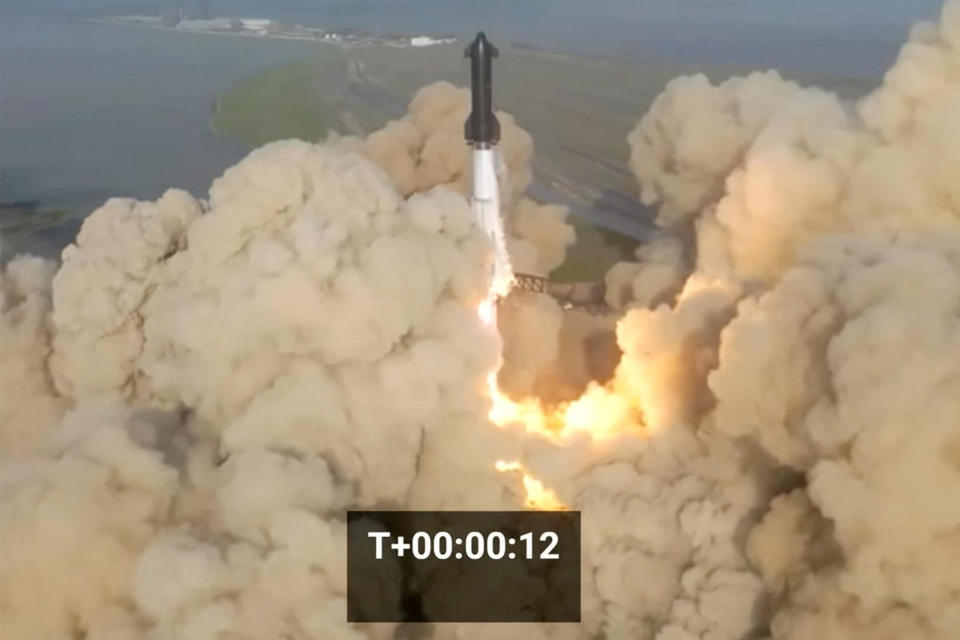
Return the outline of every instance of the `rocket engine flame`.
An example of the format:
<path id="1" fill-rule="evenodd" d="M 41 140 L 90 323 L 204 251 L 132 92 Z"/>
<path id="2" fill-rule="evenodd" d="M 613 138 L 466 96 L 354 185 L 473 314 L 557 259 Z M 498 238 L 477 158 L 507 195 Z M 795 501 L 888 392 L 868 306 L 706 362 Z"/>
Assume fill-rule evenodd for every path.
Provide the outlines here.
<path id="1" fill-rule="evenodd" d="M 506 166 L 498 156 L 499 125 L 492 109 L 491 60 L 497 53 L 481 32 L 465 54 L 472 59 L 472 110 L 465 126 L 467 141 L 472 147 L 472 208 L 477 224 L 491 242 L 493 254 L 488 295 L 479 305 L 478 314 L 485 326 L 497 332 L 497 305 L 510 291 L 514 283 L 514 274 L 507 249 L 500 205 L 501 181 L 506 179 Z M 501 391 L 498 385 L 498 374 L 503 361 L 498 357 L 497 366 L 488 373 L 486 381 L 491 407 L 488 417 L 497 426 L 522 425 L 525 431 L 554 440 L 561 440 L 576 433 L 586 433 L 596 440 L 619 434 L 632 411 L 625 400 L 596 386 L 577 401 L 551 410 L 545 409 L 539 400 L 531 398 L 516 402 Z M 520 471 L 527 496 L 526 505 L 532 508 L 555 509 L 566 508 L 553 492 L 515 463 L 509 464 L 499 462 L 494 466 L 500 471 Z"/>

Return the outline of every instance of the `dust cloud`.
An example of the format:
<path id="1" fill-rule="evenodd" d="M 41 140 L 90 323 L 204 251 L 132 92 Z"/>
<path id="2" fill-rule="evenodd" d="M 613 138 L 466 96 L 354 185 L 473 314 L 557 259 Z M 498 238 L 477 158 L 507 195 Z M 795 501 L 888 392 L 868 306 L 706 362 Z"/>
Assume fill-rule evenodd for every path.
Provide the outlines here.
<path id="1" fill-rule="evenodd" d="M 505 301 L 498 336 L 477 317 L 490 252 L 465 200 L 469 155 L 461 137 L 466 93 L 445 83 L 422 89 L 403 118 L 366 138 L 276 142 L 257 150 L 214 182 L 206 202 L 174 189 L 155 202 L 113 199 L 92 214 L 58 265 L 28 256 L 9 261 L 2 279 L 2 457 L 0 615 L 8 638 L 392 638 L 398 627 L 345 624 L 345 508 L 359 507 L 512 509 L 539 503 L 528 494 L 535 478 L 554 500 L 583 512 L 583 624 L 553 626 L 442 625 L 426 631 L 435 638 L 541 637 L 681 640 L 893 638 L 947 640 L 960 625 L 960 225 L 960 2 L 950 1 L 937 24 L 917 25 L 880 87 L 854 105 L 766 72 L 713 84 L 700 75 L 672 80 L 629 137 L 641 199 L 658 206 L 659 234 L 606 276 L 608 315 L 592 316 L 530 293 Z M 549 274 L 575 238 L 562 208 L 528 200 L 532 139 L 504 114 L 505 203 L 512 258 L 518 271 Z M 593 380 L 572 346 L 614 325 L 622 358 L 611 380 Z M 561 367 L 580 384 L 567 402 L 548 403 Z M 502 348 L 501 394 L 487 389 Z"/>

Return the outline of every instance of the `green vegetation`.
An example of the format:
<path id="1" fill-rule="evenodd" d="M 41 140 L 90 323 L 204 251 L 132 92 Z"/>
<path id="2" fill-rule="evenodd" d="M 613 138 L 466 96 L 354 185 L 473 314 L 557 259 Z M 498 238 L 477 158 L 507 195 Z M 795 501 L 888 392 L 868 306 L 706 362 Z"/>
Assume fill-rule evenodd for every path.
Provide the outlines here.
<path id="1" fill-rule="evenodd" d="M 65 209 L 41 209 L 39 203 L 33 202 L 7 203 L 0 204 L 0 234 L 7 236 L 20 233 L 35 231 L 55 226 L 67 218 L 69 214 Z"/>
<path id="2" fill-rule="evenodd" d="M 617 262 L 633 260 L 638 241 L 630 237 L 609 229 L 598 227 L 582 219 L 572 216 L 568 219 L 576 229 L 576 243 L 569 248 L 565 262 L 551 274 L 551 280 L 559 282 L 577 282 L 602 280 L 605 273 Z"/>
<path id="3" fill-rule="evenodd" d="M 337 114 L 330 106 L 319 99 L 316 84 L 313 80 L 314 59 L 306 59 L 263 72 L 242 81 L 218 100 L 212 115 L 212 126 L 217 133 L 242 141 L 252 146 L 258 146 L 273 140 L 295 137 L 310 140 L 315 140 L 324 137 L 330 128 L 336 128 Z"/>

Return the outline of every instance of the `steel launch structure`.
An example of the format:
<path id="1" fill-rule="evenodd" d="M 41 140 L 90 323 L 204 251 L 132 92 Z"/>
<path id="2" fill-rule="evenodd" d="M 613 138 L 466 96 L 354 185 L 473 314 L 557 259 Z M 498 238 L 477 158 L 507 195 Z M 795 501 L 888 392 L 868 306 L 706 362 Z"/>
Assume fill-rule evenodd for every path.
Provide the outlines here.
<path id="1" fill-rule="evenodd" d="M 494 250 L 494 257 L 491 276 L 491 289 L 496 297 L 505 296 L 514 284 L 515 279 L 507 250 L 500 200 L 500 182 L 497 169 L 500 165 L 497 145 L 500 139 L 500 125 L 494 113 L 492 103 L 492 59 L 498 56 L 498 52 L 481 31 L 465 51 L 465 57 L 471 58 L 471 82 L 472 92 L 471 111 L 465 123 L 465 139 L 472 148 L 472 189 L 471 205 L 478 225 L 491 240 Z"/>

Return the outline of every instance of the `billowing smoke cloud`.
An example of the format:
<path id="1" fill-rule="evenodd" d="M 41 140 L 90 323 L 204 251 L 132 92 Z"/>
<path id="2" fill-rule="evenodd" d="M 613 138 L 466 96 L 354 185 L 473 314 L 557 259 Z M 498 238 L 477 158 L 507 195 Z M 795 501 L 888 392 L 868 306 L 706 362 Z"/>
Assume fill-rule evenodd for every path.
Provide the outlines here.
<path id="1" fill-rule="evenodd" d="M 0 350 L 3 360 L 0 370 L 0 387 L 2 394 L 0 405 L 0 450 L 6 458 L 41 452 L 47 432 L 56 424 L 68 403 L 55 392 L 46 364 L 50 349 L 50 324 L 49 320 L 51 280 L 56 270 L 55 263 L 34 257 L 24 257 L 13 261 L 6 267 L 0 280 Z"/>
<path id="2" fill-rule="evenodd" d="M 960 35 L 960 2 L 947 3 L 939 25 L 919 25 L 879 89 L 854 106 L 767 72 L 712 85 L 702 76 L 674 80 L 631 135 L 633 165 L 645 201 L 658 204 L 663 233 L 606 278 L 622 358 L 614 379 L 549 412 L 532 402 L 518 424 L 490 425 L 484 384 L 501 346 L 476 317 L 488 248 L 472 224 L 464 193 L 463 92 L 443 84 L 422 91 L 405 117 L 366 139 L 276 143 L 260 148 L 214 183 L 207 203 L 173 190 L 153 204 L 114 199 L 90 216 L 60 267 L 24 257 L 10 262 L 3 277 L 3 459 L 0 615 L 10 638 L 394 637 L 397 628 L 346 625 L 343 510 L 349 506 L 519 508 L 524 502 L 524 470 L 583 515 L 583 624 L 556 627 L 443 625 L 432 637 L 590 637 L 676 640 L 909 638 L 947 640 L 960 620 L 960 399 Z M 527 294 L 503 303 L 504 384 L 512 391 L 562 399 L 550 371 L 578 366 L 568 345 L 609 326 L 607 317 L 565 316 L 551 299 Z M 524 201 L 532 142 L 503 116 L 513 258 L 532 272 L 549 273 L 572 238 L 561 210 Z"/>
<path id="3" fill-rule="evenodd" d="M 960 193 L 955 171 L 960 165 L 960 3 L 947 3 L 939 25 L 918 25 L 881 87 L 856 105 L 845 105 L 831 94 L 785 81 L 772 72 L 712 85 L 702 76 L 674 80 L 631 135 L 632 163 L 646 201 L 660 204 L 659 224 L 679 237 L 694 236 L 693 268 L 670 303 L 655 307 L 657 295 L 672 295 L 678 258 L 659 241 L 640 251 L 641 261 L 607 277 L 616 303 L 636 304 L 619 322 L 618 336 L 624 355 L 616 378 L 604 393 L 629 398 L 642 419 L 622 418 L 617 438 L 585 447 L 563 460 L 550 452 L 531 452 L 528 466 L 597 529 L 592 547 L 603 630 L 611 637 L 737 638 L 753 632 L 781 639 L 886 637 L 939 639 L 954 636 L 960 610 L 960 505 L 948 488 L 960 486 L 957 444 L 960 432 Z M 622 452 L 641 432 L 646 438 L 641 454 Z M 613 563 L 603 557 L 611 548 L 626 549 Z M 631 523 L 621 532 L 612 523 Z"/>
<path id="4" fill-rule="evenodd" d="M 497 338 L 482 326 L 474 308 L 485 295 L 484 268 L 489 253 L 464 197 L 442 186 L 402 198 L 383 171 L 362 156 L 335 145 L 287 141 L 260 148 L 214 183 L 207 206 L 176 190 L 152 204 L 113 199 L 89 217 L 52 282 L 52 330 L 46 327 L 51 266 L 31 258 L 14 260 L 5 277 L 4 344 L 4 366 L 37 401 L 13 406 L 4 416 L 4 441 L 26 442 L 5 465 L 3 554 L 2 601 L 5 632 L 16 638 L 50 637 L 77 628 L 90 633 L 189 637 L 357 634 L 344 624 L 343 509 L 348 505 L 506 505 L 506 482 L 493 468 L 504 434 L 486 427 L 481 389 L 498 356 Z M 40 429 L 67 399 L 76 404 L 41 447 L 28 427 Z"/>
<path id="5" fill-rule="evenodd" d="M 688 272 L 684 262 L 684 249 L 681 240 L 671 236 L 664 236 L 641 245 L 636 252 L 637 262 L 622 262 L 615 265 L 607 273 L 605 277 L 606 304 L 615 310 L 623 310 L 631 306 L 646 307 L 653 307 L 668 301 L 677 294 Z"/>
<path id="6" fill-rule="evenodd" d="M 355 148 L 377 162 L 387 173 L 400 193 L 406 195 L 444 185 L 468 197 L 471 189 L 471 156 L 463 136 L 463 125 L 469 113 L 469 91 L 442 81 L 423 88 L 414 97 L 405 116 L 388 124 L 361 141 L 349 139 L 342 141 L 348 147 Z M 533 140 L 508 113 L 498 112 L 502 133 L 499 148 L 503 165 L 500 172 L 501 200 L 506 221 L 507 242 L 514 272 L 545 276 L 562 264 L 568 247 L 576 240 L 573 227 L 566 222 L 566 207 L 536 203 L 523 195 L 532 182 Z M 504 357 L 499 384 L 508 392 L 520 396 L 534 392 L 536 379 L 547 377 L 556 360 L 563 318 L 560 307 L 548 298 L 511 295 L 509 314 L 524 321 L 520 324 L 510 321 L 499 322 L 504 340 Z M 531 341 L 527 330 L 539 326 L 538 339 Z"/>
<path id="7" fill-rule="evenodd" d="M 419 90 L 410 103 L 408 113 L 402 118 L 391 122 L 362 141 L 360 145 L 363 151 L 386 171 L 401 194 L 406 196 L 416 191 L 424 191 L 439 184 L 447 184 L 468 196 L 471 183 L 469 148 L 464 143 L 464 124 L 469 112 L 469 91 L 444 82 L 439 82 Z M 512 205 L 520 199 L 532 180 L 531 158 L 533 151 L 533 140 L 529 134 L 518 126 L 510 114 L 498 112 L 497 116 L 502 130 L 499 148 L 508 171 L 501 187 L 505 196 L 504 201 Z"/>
<path id="8" fill-rule="evenodd" d="M 379 164 L 387 173 L 400 193 L 405 196 L 443 184 L 469 197 L 471 185 L 470 152 L 463 139 L 463 125 L 469 113 L 469 91 L 442 81 L 421 89 L 410 103 L 408 113 L 402 118 L 391 122 L 362 141 L 346 140 L 349 146 L 356 141 L 358 149 Z M 566 208 L 555 205 L 540 205 L 523 196 L 532 181 L 533 140 L 528 133 L 518 126 L 510 113 L 498 112 L 503 138 L 498 147 L 503 163 L 500 175 L 502 196 L 510 239 L 511 257 L 516 271 L 546 276 L 563 262 L 567 248 L 575 239 L 573 228 L 566 221 Z"/>
<path id="9" fill-rule="evenodd" d="M 575 240 L 574 230 L 566 221 L 567 210 L 559 205 L 546 205 L 538 204 L 529 199 L 522 199 L 508 215 L 510 236 L 509 247 L 512 263 L 518 273 L 546 276 L 562 264 L 566 256 L 566 250 Z"/>

